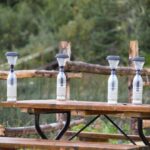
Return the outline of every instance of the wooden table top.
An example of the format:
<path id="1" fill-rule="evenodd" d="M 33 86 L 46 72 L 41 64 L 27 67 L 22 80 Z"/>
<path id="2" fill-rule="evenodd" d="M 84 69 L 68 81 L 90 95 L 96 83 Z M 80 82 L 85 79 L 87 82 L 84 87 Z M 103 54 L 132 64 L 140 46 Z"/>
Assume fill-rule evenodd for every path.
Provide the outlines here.
<path id="1" fill-rule="evenodd" d="M 15 102 L 0 102 L 0 107 L 7 107 L 25 109 L 30 109 L 41 110 L 39 109 L 45 110 L 72 111 L 84 111 L 88 112 L 92 114 L 119 114 L 123 113 L 132 114 L 138 114 L 143 115 L 150 116 L 150 105 L 148 104 L 137 105 L 131 104 L 124 104 L 120 103 L 116 104 L 109 104 L 105 102 L 101 102 L 85 101 L 69 100 L 65 101 L 51 100 L 19 100 Z"/>

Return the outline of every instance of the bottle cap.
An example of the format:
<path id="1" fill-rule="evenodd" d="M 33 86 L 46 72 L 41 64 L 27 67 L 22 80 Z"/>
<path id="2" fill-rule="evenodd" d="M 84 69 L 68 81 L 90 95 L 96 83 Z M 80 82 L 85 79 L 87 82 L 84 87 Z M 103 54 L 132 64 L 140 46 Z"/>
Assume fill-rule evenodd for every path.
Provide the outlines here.
<path id="1" fill-rule="evenodd" d="M 15 57 L 13 56 L 18 56 L 18 53 L 16 52 L 7 52 L 6 51 L 5 56 L 12 56 Z"/>
<path id="2" fill-rule="evenodd" d="M 109 57 L 108 55 L 106 59 L 109 60 L 120 60 L 120 57 L 119 56 L 111 55 Z"/>
<path id="3" fill-rule="evenodd" d="M 143 57 L 136 57 L 132 59 L 132 61 L 136 61 L 143 62 L 145 61 L 145 58 Z"/>
<path id="4" fill-rule="evenodd" d="M 70 57 L 66 54 L 60 53 L 59 53 L 57 55 L 56 53 L 56 58 L 64 58 L 65 59 Z"/>

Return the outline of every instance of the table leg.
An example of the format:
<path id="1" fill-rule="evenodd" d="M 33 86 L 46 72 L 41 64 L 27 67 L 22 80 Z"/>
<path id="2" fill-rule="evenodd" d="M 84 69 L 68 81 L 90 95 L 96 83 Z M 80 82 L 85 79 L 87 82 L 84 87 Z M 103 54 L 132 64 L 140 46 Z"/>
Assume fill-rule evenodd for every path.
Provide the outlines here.
<path id="1" fill-rule="evenodd" d="M 150 147 L 150 144 L 148 140 L 146 138 L 143 132 L 143 122 L 142 118 L 138 118 L 138 123 L 137 121 L 138 125 L 138 132 L 141 139 L 145 145 L 149 145 Z"/>
<path id="2" fill-rule="evenodd" d="M 47 139 L 46 135 L 44 133 L 41 129 L 39 123 L 40 118 L 40 114 L 35 114 L 35 127 L 38 133 L 42 139 Z"/>
<path id="3" fill-rule="evenodd" d="M 66 122 L 63 128 L 60 132 L 56 137 L 55 139 L 57 140 L 61 139 L 61 138 L 67 130 L 69 127 L 70 126 L 71 114 L 70 112 L 66 112 Z"/>
<path id="4" fill-rule="evenodd" d="M 71 113 L 69 112 L 65 112 L 67 117 L 66 118 L 66 122 L 63 128 L 60 132 L 55 139 L 58 140 L 62 138 L 60 137 L 62 137 L 69 127 L 71 118 Z M 49 139 L 47 137 L 42 130 L 39 124 L 40 116 L 40 114 L 38 113 L 33 114 L 35 115 L 35 127 L 39 135 L 42 139 Z"/>

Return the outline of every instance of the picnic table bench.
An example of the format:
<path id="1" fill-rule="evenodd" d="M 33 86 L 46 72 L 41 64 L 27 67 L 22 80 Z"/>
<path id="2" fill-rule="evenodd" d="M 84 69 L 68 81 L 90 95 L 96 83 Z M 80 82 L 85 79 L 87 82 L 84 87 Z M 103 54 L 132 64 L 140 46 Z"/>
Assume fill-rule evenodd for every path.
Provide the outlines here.
<path id="1" fill-rule="evenodd" d="M 91 142 L 67 141 L 59 141 L 38 139 L 20 138 L 1 137 L 0 137 L 0 149 L 3 150 L 15 150 L 21 148 L 29 148 L 33 150 L 70 150 L 148 150 L 148 148 L 143 146 L 128 145 L 118 144 L 117 145 L 105 143 L 95 143 Z"/>
<path id="2" fill-rule="evenodd" d="M 43 139 L 47 139 L 47 137 L 43 132 L 40 127 L 39 122 L 40 118 L 40 114 L 62 113 L 66 113 L 67 117 L 66 123 L 64 127 L 58 135 L 57 134 L 56 140 L 60 140 L 68 129 L 70 122 L 72 113 L 74 115 L 78 115 L 82 114 L 87 115 L 96 115 L 90 122 L 85 125 L 85 127 L 73 135 L 69 140 L 64 142 L 67 145 L 73 148 L 72 144 L 70 140 L 71 140 L 87 127 L 89 125 L 102 115 L 106 117 L 119 131 L 125 135 L 125 139 L 126 137 L 134 145 L 128 145 L 127 147 L 123 145 L 121 146 L 113 146 L 113 144 L 99 143 L 95 147 L 95 149 L 93 147 L 91 144 L 81 143 L 81 146 L 82 144 L 84 148 L 80 147 L 80 144 L 77 142 L 73 143 L 79 144 L 79 149 L 87 149 L 84 147 L 88 146 L 90 150 L 91 149 L 96 150 L 99 149 L 103 149 L 105 146 L 105 149 L 109 149 L 111 144 L 112 149 L 115 148 L 120 147 L 120 150 L 123 149 L 136 149 L 143 148 L 144 147 L 136 146 L 134 140 L 125 133 L 108 115 L 124 115 L 129 117 L 133 117 L 138 119 L 138 129 L 139 135 L 141 139 L 145 144 L 145 145 L 149 145 L 149 141 L 145 136 L 142 129 L 142 119 L 149 118 L 150 114 L 150 105 L 142 104 L 144 105 L 123 104 L 119 103 L 114 105 L 113 104 L 109 104 L 105 102 L 97 102 L 70 100 L 65 101 L 51 100 L 19 100 L 15 102 L 0 102 L 0 107 L 4 107 L 17 108 L 21 109 L 24 112 L 35 115 L 35 126 L 39 134 Z M 0 140 L 0 147 L 4 145 L 9 145 L 13 145 L 13 141 L 16 140 L 16 144 L 17 146 L 13 148 L 17 147 L 20 142 L 24 143 L 24 139 L 21 140 L 17 139 L 10 138 L 10 139 L 7 144 L 4 144 L 5 138 L 6 137 L 2 137 Z M 28 143 L 29 147 L 30 147 L 30 143 L 38 147 L 40 146 L 34 142 L 27 142 L 31 139 L 25 139 L 26 143 Z M 50 141 L 49 148 L 50 149 L 53 142 L 63 147 L 61 143 L 54 141 Z M 41 145 L 44 145 L 41 139 Z M 25 144 L 19 144 L 22 146 Z"/>
<path id="3" fill-rule="evenodd" d="M 125 136 L 119 133 L 115 134 L 107 133 L 103 133 L 89 132 L 85 131 L 83 132 L 82 132 L 79 134 L 77 136 L 80 141 L 86 141 L 101 142 L 109 142 L 110 139 L 117 140 L 127 140 Z M 137 135 L 135 135 L 129 134 L 128 136 L 136 142 L 141 142 L 141 138 Z M 67 131 L 65 134 L 65 135 L 70 137 L 76 134 L 76 132 L 74 131 Z M 147 140 L 150 141 L 150 136 L 146 136 Z"/>

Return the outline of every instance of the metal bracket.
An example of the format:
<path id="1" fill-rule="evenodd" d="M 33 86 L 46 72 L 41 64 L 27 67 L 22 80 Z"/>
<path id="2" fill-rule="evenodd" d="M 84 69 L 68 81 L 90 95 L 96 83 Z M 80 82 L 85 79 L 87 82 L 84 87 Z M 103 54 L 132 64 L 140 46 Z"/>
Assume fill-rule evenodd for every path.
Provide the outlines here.
<path id="1" fill-rule="evenodd" d="M 47 139 L 46 135 L 45 135 L 41 129 L 40 124 L 39 126 L 40 114 L 35 114 L 35 127 L 38 133 L 42 139 Z"/>
<path id="2" fill-rule="evenodd" d="M 107 118 L 120 132 L 129 140 L 129 141 L 135 145 L 137 144 L 125 133 L 122 129 L 118 127 L 118 125 L 114 123 L 114 121 L 110 119 L 107 115 L 104 115 L 106 119 Z M 98 118 L 101 116 L 99 115 L 98 115 L 95 117 L 82 128 L 70 138 L 68 139 L 69 141 L 76 137 L 77 136 L 86 128 Z"/>
<path id="3" fill-rule="evenodd" d="M 137 122 L 138 124 L 138 132 L 140 137 L 144 144 L 150 146 L 150 144 L 148 140 L 146 138 L 143 132 L 143 119 L 142 118 L 138 118 Z"/>
<path id="4" fill-rule="evenodd" d="M 71 117 L 71 113 L 70 112 L 66 112 L 66 117 L 67 115 L 66 120 L 66 122 L 63 128 L 56 137 L 55 140 L 57 140 L 61 139 L 61 138 L 67 130 L 69 128 Z"/>
<path id="5" fill-rule="evenodd" d="M 120 132 L 133 144 L 136 145 L 136 144 L 124 131 L 111 119 L 109 119 L 111 118 L 106 115 L 104 115 L 106 119 L 107 118 Z"/>
<path id="6" fill-rule="evenodd" d="M 55 139 L 57 140 L 61 139 L 61 138 L 67 130 L 69 128 L 71 117 L 71 113 L 69 112 L 65 112 L 67 117 L 66 120 L 66 122 L 63 128 L 60 132 L 56 137 Z M 40 113 L 36 113 L 34 114 L 35 116 L 35 127 L 39 135 L 42 139 L 49 139 L 47 137 L 42 130 L 39 124 L 40 117 Z"/>

